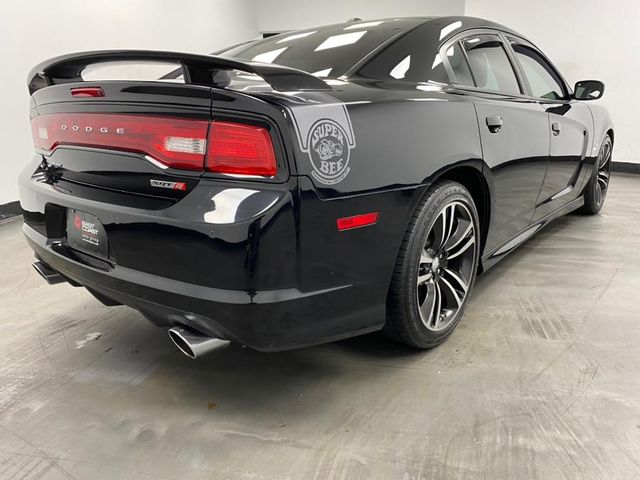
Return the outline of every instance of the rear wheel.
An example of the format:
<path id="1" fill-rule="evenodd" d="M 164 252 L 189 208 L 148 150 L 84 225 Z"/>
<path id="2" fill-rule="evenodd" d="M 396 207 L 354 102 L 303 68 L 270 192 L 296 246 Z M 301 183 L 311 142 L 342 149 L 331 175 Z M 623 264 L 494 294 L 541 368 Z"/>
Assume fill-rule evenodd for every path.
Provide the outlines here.
<path id="1" fill-rule="evenodd" d="M 387 303 L 387 323 L 385 329 L 394 339 L 418 348 L 431 348 L 443 342 L 457 326 L 466 308 L 476 276 L 479 252 L 479 239 L 478 216 L 474 202 L 466 188 L 456 182 L 447 181 L 438 183 L 430 187 L 413 214 L 396 262 Z"/>
<path id="2" fill-rule="evenodd" d="M 612 141 L 608 134 L 603 141 L 597 158 L 595 168 L 592 176 L 585 189 L 584 196 L 584 206 L 579 210 L 583 213 L 591 215 L 597 214 L 601 209 L 605 200 L 609 185 L 611 167 L 612 147 Z"/>

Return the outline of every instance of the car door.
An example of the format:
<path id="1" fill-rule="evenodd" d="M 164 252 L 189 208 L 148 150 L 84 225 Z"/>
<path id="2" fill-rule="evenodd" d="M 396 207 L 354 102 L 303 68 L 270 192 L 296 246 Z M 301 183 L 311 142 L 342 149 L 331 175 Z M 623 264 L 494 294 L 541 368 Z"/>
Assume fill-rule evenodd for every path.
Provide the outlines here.
<path id="1" fill-rule="evenodd" d="M 547 113 L 551 133 L 549 157 L 547 172 L 537 200 L 537 207 L 532 220 L 537 221 L 575 198 L 581 190 L 582 185 L 587 181 L 587 169 L 583 169 L 588 146 L 591 117 L 588 107 L 576 100 L 572 100 L 565 82 L 550 61 L 534 46 L 525 40 L 508 34 L 507 39 L 531 95 Z"/>
<path id="2" fill-rule="evenodd" d="M 529 98 L 524 87 L 516 75 L 513 62 L 499 33 L 484 30 L 461 36 L 456 42 L 462 47 L 472 74 L 470 80 L 463 80 L 456 75 L 456 68 L 452 66 L 452 73 L 455 78 L 454 85 L 468 91 L 474 98 L 484 160 L 490 171 L 488 175 L 492 197 L 491 202 L 491 223 L 484 251 L 490 255 L 529 226 L 536 206 L 536 202 L 544 179 L 549 151 L 549 126 L 545 107 Z M 449 57 L 450 45 L 444 55 Z"/>

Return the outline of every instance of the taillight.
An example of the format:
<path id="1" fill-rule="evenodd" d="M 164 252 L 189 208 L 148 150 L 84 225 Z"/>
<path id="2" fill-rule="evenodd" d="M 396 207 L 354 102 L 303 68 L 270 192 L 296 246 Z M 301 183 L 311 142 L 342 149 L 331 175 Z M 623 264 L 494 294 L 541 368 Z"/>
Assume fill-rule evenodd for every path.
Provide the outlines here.
<path id="1" fill-rule="evenodd" d="M 209 137 L 209 142 L 206 169 L 213 172 L 232 174 L 267 176 L 274 176 L 277 171 L 276 159 L 270 135 L 266 129 L 256 126 L 225 122 L 212 122 Z"/>
<path id="2" fill-rule="evenodd" d="M 203 121 L 156 117 L 112 114 L 79 114 L 56 114 L 37 117 L 31 122 L 35 145 L 46 151 L 50 151 L 61 145 L 75 145 L 108 148 L 147 154 L 167 166 L 180 169 L 203 170 L 209 121 Z"/>
<path id="3" fill-rule="evenodd" d="M 60 145 L 88 146 L 143 153 L 171 168 L 214 172 L 219 173 L 271 177 L 277 174 L 277 164 L 270 134 L 264 127 L 228 122 L 207 121 L 135 115 L 78 113 L 74 114 L 54 114 L 37 117 L 32 120 L 32 131 L 34 143 L 39 149 L 50 152 Z"/>

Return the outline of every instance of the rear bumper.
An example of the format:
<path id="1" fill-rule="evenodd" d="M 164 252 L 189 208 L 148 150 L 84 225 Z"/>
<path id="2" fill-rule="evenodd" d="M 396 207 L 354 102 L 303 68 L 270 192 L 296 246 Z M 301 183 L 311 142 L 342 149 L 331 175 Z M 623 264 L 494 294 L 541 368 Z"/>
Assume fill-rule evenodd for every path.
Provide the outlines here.
<path id="1" fill-rule="evenodd" d="M 243 344 L 258 350 L 274 351 L 327 342 L 382 329 L 386 316 L 385 305 L 389 282 L 408 217 L 405 213 L 414 207 L 414 192 L 396 190 L 329 201 L 320 200 L 307 178 L 293 176 L 288 183 L 275 185 L 201 180 L 183 199 L 168 207 L 154 209 L 137 205 L 128 196 L 126 205 L 114 194 L 97 189 L 75 191 L 76 184 L 52 184 L 33 175 L 39 163 L 35 157 L 20 177 L 20 198 L 25 220 L 24 233 L 36 256 L 75 285 L 83 285 L 105 304 L 122 304 L 135 308 L 156 324 L 163 326 L 182 324 L 210 335 Z M 109 240 L 110 262 L 96 262 L 66 247 L 64 217 L 67 209 L 75 209 L 95 215 L 104 226 Z M 338 232 L 335 218 L 371 211 L 380 211 L 379 223 L 371 227 Z"/>
<path id="2" fill-rule="evenodd" d="M 135 308 L 158 326 L 167 326 L 184 324 L 209 335 L 237 342 L 261 351 L 276 351 L 332 341 L 381 329 L 384 312 L 383 305 L 374 305 L 367 311 L 344 308 L 355 300 L 357 289 L 351 284 L 310 292 L 302 292 L 294 288 L 250 292 L 206 287 L 169 279 L 119 266 L 108 272 L 93 268 L 65 256 L 56 244 L 25 224 L 23 230 L 28 242 L 38 258 L 68 279 L 116 302 Z"/>

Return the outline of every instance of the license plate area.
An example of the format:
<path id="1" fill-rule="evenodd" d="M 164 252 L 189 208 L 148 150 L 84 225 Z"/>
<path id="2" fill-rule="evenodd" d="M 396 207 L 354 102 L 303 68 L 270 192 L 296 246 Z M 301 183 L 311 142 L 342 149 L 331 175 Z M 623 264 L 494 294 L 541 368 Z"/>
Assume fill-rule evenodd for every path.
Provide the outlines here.
<path id="1" fill-rule="evenodd" d="M 104 227 L 96 216 L 88 213 L 68 208 L 67 213 L 66 229 L 67 235 L 67 243 L 68 247 L 98 258 L 107 260 L 109 256 L 108 241 Z"/>

